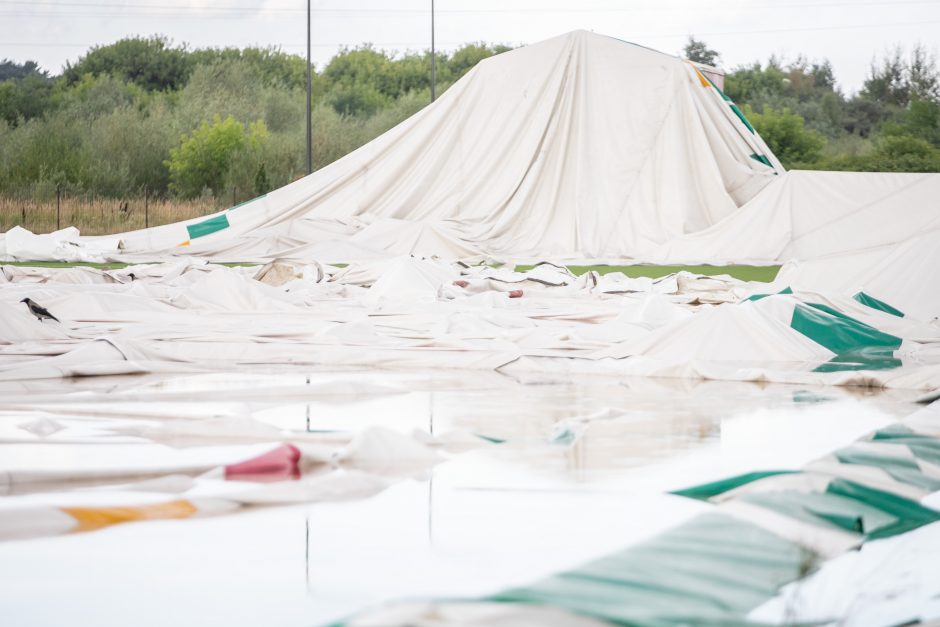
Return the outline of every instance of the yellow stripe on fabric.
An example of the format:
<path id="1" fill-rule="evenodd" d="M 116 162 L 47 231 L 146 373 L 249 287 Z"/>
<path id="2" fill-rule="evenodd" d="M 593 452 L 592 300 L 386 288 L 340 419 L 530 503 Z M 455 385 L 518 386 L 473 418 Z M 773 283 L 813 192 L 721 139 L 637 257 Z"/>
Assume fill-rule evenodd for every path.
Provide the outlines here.
<path id="1" fill-rule="evenodd" d="M 710 82 L 698 69 L 693 66 L 693 70 L 694 69 L 700 81 L 702 86 L 707 88 L 712 86 Z"/>
<path id="2" fill-rule="evenodd" d="M 190 245 L 190 240 L 187 240 L 178 245 L 179 247 L 188 246 Z"/>
<path id="3" fill-rule="evenodd" d="M 72 531 L 80 532 L 96 530 L 112 525 L 137 521 L 163 519 L 179 519 L 186 518 L 197 512 L 197 508 L 187 500 L 178 500 L 170 502 L 152 505 L 121 507 L 88 508 L 78 507 L 64 507 L 59 509 L 74 518 L 78 524 Z"/>

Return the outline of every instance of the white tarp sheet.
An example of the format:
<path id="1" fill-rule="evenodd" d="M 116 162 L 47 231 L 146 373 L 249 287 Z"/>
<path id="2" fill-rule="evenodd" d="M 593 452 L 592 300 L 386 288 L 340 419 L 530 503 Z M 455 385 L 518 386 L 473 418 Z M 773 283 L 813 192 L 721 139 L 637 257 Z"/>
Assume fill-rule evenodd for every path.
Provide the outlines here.
<path id="1" fill-rule="evenodd" d="M 696 277 L 685 272 L 655 281 L 631 280 L 619 273 L 575 275 L 549 264 L 524 272 L 403 257 L 389 262 L 336 267 L 275 263 L 261 269 L 181 262 L 113 270 L 3 267 L 0 304 L 0 381 L 131 372 L 225 369 L 242 366 L 316 364 L 559 372 L 898 387 L 930 394 L 940 390 L 940 329 L 934 321 L 909 314 L 901 317 L 850 298 L 800 291 L 747 299 L 768 292 L 769 284 L 743 282 L 727 277 Z M 61 322 L 37 320 L 21 300 L 27 297 L 49 309 Z"/>

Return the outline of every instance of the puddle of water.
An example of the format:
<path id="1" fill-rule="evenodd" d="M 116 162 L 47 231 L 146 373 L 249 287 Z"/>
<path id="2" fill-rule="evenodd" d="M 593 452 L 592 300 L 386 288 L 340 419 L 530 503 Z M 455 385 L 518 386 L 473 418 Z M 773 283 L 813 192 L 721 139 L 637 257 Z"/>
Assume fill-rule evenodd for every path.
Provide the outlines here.
<path id="1" fill-rule="evenodd" d="M 387 599 L 476 595 L 534 579 L 644 539 L 710 506 L 662 492 L 757 468 L 796 467 L 913 410 L 912 394 L 742 383 L 540 377 L 519 380 L 494 373 L 329 372 L 304 371 L 98 378 L 10 391 L 0 408 L 0 471 L 27 464 L 67 468 L 92 462 L 143 463 L 166 453 L 167 447 L 126 435 L 126 428 L 242 415 L 291 432 L 354 432 L 379 424 L 406 434 L 416 429 L 440 435 L 459 430 L 500 441 L 457 454 L 422 477 L 404 481 L 369 499 L 249 510 L 226 516 L 128 524 L 88 533 L 0 543 L 0 614 L 16 625 L 53 625 L 75 620 L 100 625 L 188 623 L 309 625 L 326 623 Z M 18 426 L 40 416 L 64 427 L 43 437 Z"/>

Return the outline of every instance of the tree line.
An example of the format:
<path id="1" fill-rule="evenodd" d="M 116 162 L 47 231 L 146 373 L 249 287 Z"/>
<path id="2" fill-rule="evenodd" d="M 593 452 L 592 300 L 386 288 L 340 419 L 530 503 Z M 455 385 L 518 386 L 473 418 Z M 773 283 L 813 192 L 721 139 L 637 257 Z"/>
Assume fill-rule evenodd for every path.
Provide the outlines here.
<path id="1" fill-rule="evenodd" d="M 257 196 L 305 174 L 305 60 L 273 48 L 193 49 L 156 36 L 131 38 L 93 48 L 54 77 L 31 62 L 0 61 L 0 194 L 24 186 L 49 195 L 60 189 L 118 197 L 148 194 L 185 199 L 211 195 L 219 197 L 234 187 Z M 726 75 L 725 92 L 743 107 L 752 123 L 787 167 L 854 170 L 940 171 L 940 82 L 935 58 L 921 45 L 906 51 L 898 47 L 873 64 L 861 91 L 849 96 L 840 91 L 828 61 L 770 59 L 733 69 Z M 397 55 L 366 46 L 342 50 L 312 76 L 315 167 L 323 167 L 387 130 L 425 106 L 430 100 L 430 52 L 415 52 Z M 503 45 L 469 44 L 450 54 L 439 53 L 435 59 L 439 94 L 483 59 L 509 49 Z M 714 65 L 720 61 L 718 53 L 690 37 L 684 53 L 693 60 Z"/>

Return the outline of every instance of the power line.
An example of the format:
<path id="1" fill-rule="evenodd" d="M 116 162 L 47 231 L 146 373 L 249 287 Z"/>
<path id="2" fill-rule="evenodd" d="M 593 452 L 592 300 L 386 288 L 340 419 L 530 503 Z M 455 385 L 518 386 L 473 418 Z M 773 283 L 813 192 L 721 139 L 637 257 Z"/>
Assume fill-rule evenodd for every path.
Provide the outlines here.
<path id="1" fill-rule="evenodd" d="M 940 20 L 908 22 L 865 24 L 769 29 L 738 31 L 708 32 L 696 33 L 697 36 L 728 36 L 796 32 L 810 32 L 878 28 L 902 27 L 935 24 L 940 24 Z M 39 47 L 89 47 L 101 45 L 101 43 L 30 42 L 12 42 L 0 41 L 0 45 L 8 46 Z M 367 42 L 372 45 L 379 46 L 422 46 L 428 42 Z M 646 34 L 636 39 L 663 39 L 688 36 L 688 32 L 679 33 L 652 35 Z M 348 46 L 348 42 L 343 43 L 317 43 L 312 46 L 320 48 L 332 48 Z M 288 48 L 305 47 L 307 43 L 280 43 L 275 47 L 284 47 Z M 440 42 L 446 46 L 461 45 L 465 42 Z M 216 47 L 235 47 L 230 43 L 216 45 Z"/>
<path id="2" fill-rule="evenodd" d="M 203 6 L 135 3 L 118 5 L 101 2 L 61 2 L 54 0 L 0 0 L 0 5 L 35 6 L 63 8 L 101 8 L 123 13 L 132 13 L 127 9 L 141 9 L 163 13 L 170 11 L 182 11 L 186 14 L 201 13 L 205 14 L 239 12 L 246 14 L 302 14 L 305 10 L 285 7 L 252 7 L 240 5 L 216 6 Z M 540 13 L 608 13 L 666 11 L 674 11 L 680 7 L 666 3 L 650 7 L 571 7 L 460 9 L 440 9 L 437 13 L 448 14 Z M 940 0 L 875 0 L 859 1 L 853 0 L 844 2 L 804 2 L 735 6 L 736 11 L 829 7 L 857 7 L 895 5 L 939 5 Z M 317 15 L 379 16 L 393 14 L 424 14 L 428 11 L 424 9 L 384 8 L 322 8 L 314 10 Z M 710 12 L 722 7 L 712 5 L 700 7 L 681 7 L 684 12 Z"/>

